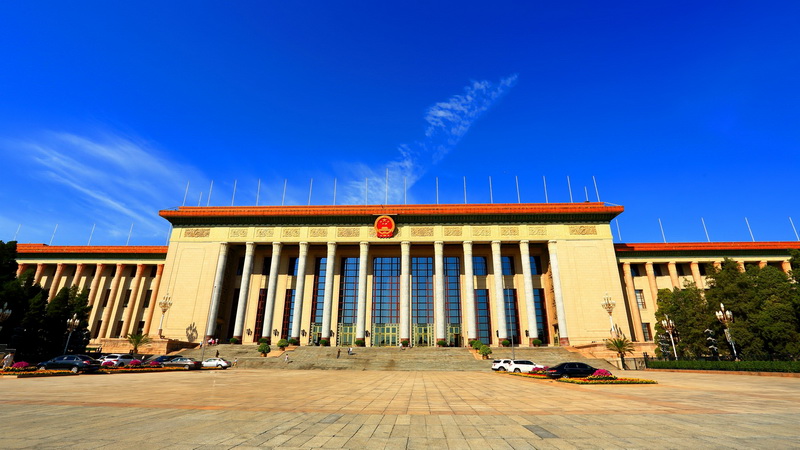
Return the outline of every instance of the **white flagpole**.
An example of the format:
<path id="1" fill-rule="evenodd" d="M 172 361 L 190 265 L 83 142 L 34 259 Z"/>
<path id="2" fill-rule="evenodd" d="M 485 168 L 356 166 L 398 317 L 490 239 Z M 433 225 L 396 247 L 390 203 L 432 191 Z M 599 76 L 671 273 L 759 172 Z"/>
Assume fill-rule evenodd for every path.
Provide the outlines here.
<path id="1" fill-rule="evenodd" d="M 521 203 L 521 199 L 519 185 L 518 176 L 515 176 L 515 180 L 517 195 L 518 203 Z"/>
<path id="2" fill-rule="evenodd" d="M 584 186 L 586 202 L 589 202 L 588 187 Z"/>
<path id="3" fill-rule="evenodd" d="M 95 230 L 96 224 L 93 224 L 92 230 L 91 230 L 89 238 L 86 246 L 91 245 L 91 241 L 93 236 L 93 234 Z"/>
<path id="4" fill-rule="evenodd" d="M 384 205 L 388 204 L 388 184 L 389 170 L 387 166 L 386 170 L 385 183 L 385 200 Z"/>
<path id="5" fill-rule="evenodd" d="M 134 225 L 133 223 L 132 223 L 130 228 L 128 238 L 126 242 L 126 246 L 128 246 L 131 238 L 132 232 Z"/>
<path id="6" fill-rule="evenodd" d="M 749 221 L 747 217 L 745 217 L 745 221 L 747 225 L 749 233 L 750 233 L 751 239 L 754 243 L 755 241 L 754 236 L 752 232 L 752 230 L 750 226 Z"/>
<path id="7" fill-rule="evenodd" d="M 490 203 L 494 204 L 493 203 L 493 193 L 492 182 L 492 178 L 493 177 L 489 176 L 489 180 L 490 198 Z"/>
<path id="8" fill-rule="evenodd" d="M 204 193 L 200 192 L 198 201 L 198 205 L 196 206 L 200 207 L 201 206 L 202 196 L 203 194 Z"/>
<path id="9" fill-rule="evenodd" d="M 18 234 L 21 228 L 21 224 L 19 224 L 16 232 L 15 233 L 13 240 L 16 241 L 17 239 Z M 791 221 L 791 218 L 790 219 Z"/>
<path id="10" fill-rule="evenodd" d="M 187 187 L 186 185 L 185 193 L 183 201 L 182 206 L 185 206 L 186 200 L 187 199 L 190 182 L 188 180 L 187 183 Z"/>
<path id="11" fill-rule="evenodd" d="M 435 179 L 435 186 L 436 192 L 435 190 L 436 196 L 436 203 L 438 206 L 439 202 L 439 181 L 437 176 Z"/>
<path id="12" fill-rule="evenodd" d="M 310 206 L 312 197 L 313 183 L 313 178 L 311 178 L 310 181 L 309 193 L 308 200 L 308 206 Z"/>
<path id="13" fill-rule="evenodd" d="M 403 182 L 404 180 L 404 204 L 407 204 L 407 179 L 404 175 Z"/>
<path id="14" fill-rule="evenodd" d="M 545 199 L 545 203 L 549 203 L 548 198 L 546 181 L 546 177 L 544 176 L 543 175 L 543 180 Z"/>
<path id="15" fill-rule="evenodd" d="M 256 207 L 257 206 L 259 205 L 260 195 L 260 189 L 261 181 L 259 177 L 258 181 L 257 188 Z"/>
<path id="16" fill-rule="evenodd" d="M 234 180 L 234 183 L 233 192 L 231 206 L 234 206 L 235 197 L 237 185 L 237 180 Z"/>
<path id="17" fill-rule="evenodd" d="M 570 203 L 574 203 L 572 190 L 571 189 L 571 185 L 570 178 L 571 177 L 567 176 L 568 189 L 569 191 Z"/>
<path id="18" fill-rule="evenodd" d="M 701 221 L 703 225 L 704 230 L 707 240 L 707 242 L 711 242 L 710 239 L 705 222 L 703 217 L 701 217 Z"/>
<path id="19" fill-rule="evenodd" d="M 463 177 L 464 195 L 464 203 L 467 204 L 467 189 L 466 180 L 466 176 Z"/>
<path id="20" fill-rule="evenodd" d="M 207 199 L 207 208 L 210 204 L 211 194 L 212 194 L 213 188 L 213 180 L 211 180 L 209 192 Z"/>
<path id="21" fill-rule="evenodd" d="M 599 194 L 599 192 L 595 176 L 592 176 L 593 181 L 597 199 L 598 202 L 601 202 Z"/>
<path id="22" fill-rule="evenodd" d="M 284 206 L 285 200 L 286 191 L 287 187 L 287 179 L 285 179 L 284 182 L 283 193 L 282 195 L 281 206 Z"/>
<path id="23" fill-rule="evenodd" d="M 667 243 L 667 240 L 666 240 L 664 231 L 661 219 L 659 217 L 658 219 L 659 225 L 664 243 Z"/>
<path id="24" fill-rule="evenodd" d="M 798 232 L 796 228 L 790 215 L 789 218 L 790 223 L 798 241 L 800 241 L 800 235 L 798 235 Z"/>
<path id="25" fill-rule="evenodd" d="M 53 240 L 55 235 L 58 228 L 58 224 L 55 225 L 54 231 L 51 237 L 50 241 L 48 245 L 52 245 Z"/>
<path id="26" fill-rule="evenodd" d="M 622 243 L 622 241 L 620 227 L 618 219 L 615 219 L 618 235 L 619 242 Z"/>
<path id="27" fill-rule="evenodd" d="M 335 178 L 334 177 L 333 195 L 333 205 L 336 205 L 336 197 L 337 183 L 337 179 Z"/>
<path id="28" fill-rule="evenodd" d="M 365 205 L 368 205 L 368 178 L 369 177 L 365 178 Z"/>

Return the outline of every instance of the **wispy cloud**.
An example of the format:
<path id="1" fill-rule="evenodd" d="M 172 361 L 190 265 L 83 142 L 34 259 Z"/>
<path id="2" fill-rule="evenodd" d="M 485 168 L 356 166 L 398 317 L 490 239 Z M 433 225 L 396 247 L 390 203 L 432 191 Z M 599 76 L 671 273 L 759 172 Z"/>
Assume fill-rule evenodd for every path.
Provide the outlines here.
<path id="1" fill-rule="evenodd" d="M 429 170 L 455 148 L 473 124 L 516 84 L 518 75 L 514 74 L 495 83 L 488 81 L 473 81 L 464 88 L 464 92 L 429 107 L 425 114 L 426 128 L 424 138 L 415 142 L 398 146 L 398 157 L 381 167 L 373 167 L 361 164 L 351 167 L 350 181 L 346 183 L 341 196 L 341 203 L 350 204 L 365 203 L 365 194 L 369 203 L 383 203 L 386 199 L 386 169 L 388 169 L 389 203 L 402 203 L 404 193 L 403 184 L 410 188 Z"/>

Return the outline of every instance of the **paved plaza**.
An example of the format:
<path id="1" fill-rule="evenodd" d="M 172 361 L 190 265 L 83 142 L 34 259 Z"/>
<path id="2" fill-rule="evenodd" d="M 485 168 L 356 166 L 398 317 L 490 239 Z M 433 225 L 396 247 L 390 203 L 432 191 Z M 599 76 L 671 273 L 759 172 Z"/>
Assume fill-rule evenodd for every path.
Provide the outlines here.
<path id="1" fill-rule="evenodd" d="M 629 372 L 625 375 L 658 380 L 659 385 L 618 385 L 584 386 L 481 372 L 417 372 L 250 370 L 235 369 L 224 371 L 98 375 L 25 379 L 0 378 L 0 441 L 3 448 L 50 447 L 100 448 L 368 448 L 477 448 L 800 448 L 800 378 L 671 373 Z"/>

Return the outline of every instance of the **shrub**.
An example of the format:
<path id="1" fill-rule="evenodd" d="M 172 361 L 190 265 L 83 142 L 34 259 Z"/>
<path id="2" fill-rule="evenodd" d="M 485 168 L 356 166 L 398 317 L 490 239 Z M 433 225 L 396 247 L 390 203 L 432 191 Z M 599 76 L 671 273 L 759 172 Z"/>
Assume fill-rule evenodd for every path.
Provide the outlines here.
<path id="1" fill-rule="evenodd" d="M 137 359 L 133 359 L 129 364 L 129 366 L 134 367 L 139 367 L 142 365 L 142 361 Z"/>
<path id="2" fill-rule="evenodd" d="M 437 346 L 439 347 L 443 347 L 447 346 L 447 341 L 443 339 L 441 339 L 437 341 Z"/>
<path id="3" fill-rule="evenodd" d="M 268 338 L 263 337 L 258 340 L 258 344 L 269 344 L 270 342 L 269 338 Z"/>
<path id="4" fill-rule="evenodd" d="M 321 346 L 330 346 L 330 340 L 326 338 L 324 338 L 320 340 L 319 343 Z"/>
<path id="5" fill-rule="evenodd" d="M 689 360 L 683 361 L 653 361 L 651 360 L 647 362 L 647 368 L 660 369 L 677 369 L 700 370 L 752 371 L 775 372 L 785 372 L 800 373 L 800 361 L 698 361 Z"/>
<path id="6" fill-rule="evenodd" d="M 501 341 L 501 345 L 504 347 L 509 347 L 511 344 L 510 340 L 506 339 L 504 339 Z"/>
<path id="7" fill-rule="evenodd" d="M 258 352 L 264 355 L 270 352 L 270 345 L 266 343 L 260 343 L 258 347 Z"/>
<path id="8" fill-rule="evenodd" d="M 478 350 L 484 345 L 481 340 L 473 340 L 470 344 L 473 349 Z"/>
<path id="9" fill-rule="evenodd" d="M 239 339 L 235 338 L 231 338 L 229 341 L 230 344 L 238 344 L 240 343 Z"/>
<path id="10" fill-rule="evenodd" d="M 532 341 L 532 345 L 537 346 L 539 346 L 543 344 L 542 340 L 538 339 L 533 339 Z"/>
<path id="11" fill-rule="evenodd" d="M 157 361 L 151 361 L 150 363 L 149 361 L 149 366 L 152 367 L 156 368 L 164 366 L 163 365 L 163 364 Z"/>
<path id="12" fill-rule="evenodd" d="M 286 347 L 288 347 L 289 343 L 286 339 L 280 339 L 277 344 L 277 345 L 282 351 L 285 350 Z"/>
<path id="13" fill-rule="evenodd" d="M 358 347 L 365 347 L 365 340 L 363 339 L 356 339 L 355 341 L 355 345 Z"/>
<path id="14" fill-rule="evenodd" d="M 598 369 L 591 375 L 586 379 L 595 380 L 616 380 L 617 378 L 610 372 L 606 370 L 602 369 Z"/>
<path id="15" fill-rule="evenodd" d="M 482 345 L 479 350 L 479 353 L 484 357 L 488 357 L 488 355 L 492 354 L 492 352 L 491 348 L 487 345 Z"/>
<path id="16" fill-rule="evenodd" d="M 103 367 L 114 367 L 114 362 L 112 361 L 105 361 L 100 365 Z"/>
<path id="17" fill-rule="evenodd" d="M 296 346 L 300 344 L 300 343 L 299 339 L 295 338 L 290 338 L 288 341 L 289 345 Z"/>
<path id="18" fill-rule="evenodd" d="M 24 361 L 20 361 L 15 363 L 11 366 L 11 368 L 16 369 L 22 369 L 26 368 L 30 366 L 30 364 Z"/>
<path id="19" fill-rule="evenodd" d="M 406 339 L 405 339 L 401 341 L 402 348 L 403 347 L 409 347 L 410 345 L 410 341 Z"/>

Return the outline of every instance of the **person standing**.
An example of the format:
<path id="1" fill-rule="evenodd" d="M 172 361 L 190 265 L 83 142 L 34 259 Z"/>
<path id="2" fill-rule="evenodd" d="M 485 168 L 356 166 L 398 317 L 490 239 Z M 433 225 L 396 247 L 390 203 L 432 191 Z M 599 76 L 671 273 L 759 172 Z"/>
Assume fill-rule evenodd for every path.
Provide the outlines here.
<path id="1" fill-rule="evenodd" d="M 288 364 L 289 362 L 289 357 L 288 353 L 286 354 L 285 355 L 285 363 Z"/>
<path id="2" fill-rule="evenodd" d="M 340 347 L 338 350 L 337 348 L 337 353 L 336 358 L 339 359 L 341 351 Z"/>
<path id="3" fill-rule="evenodd" d="M 2 368 L 5 370 L 13 365 L 14 355 L 13 353 L 7 353 L 3 359 L 3 364 Z"/>

